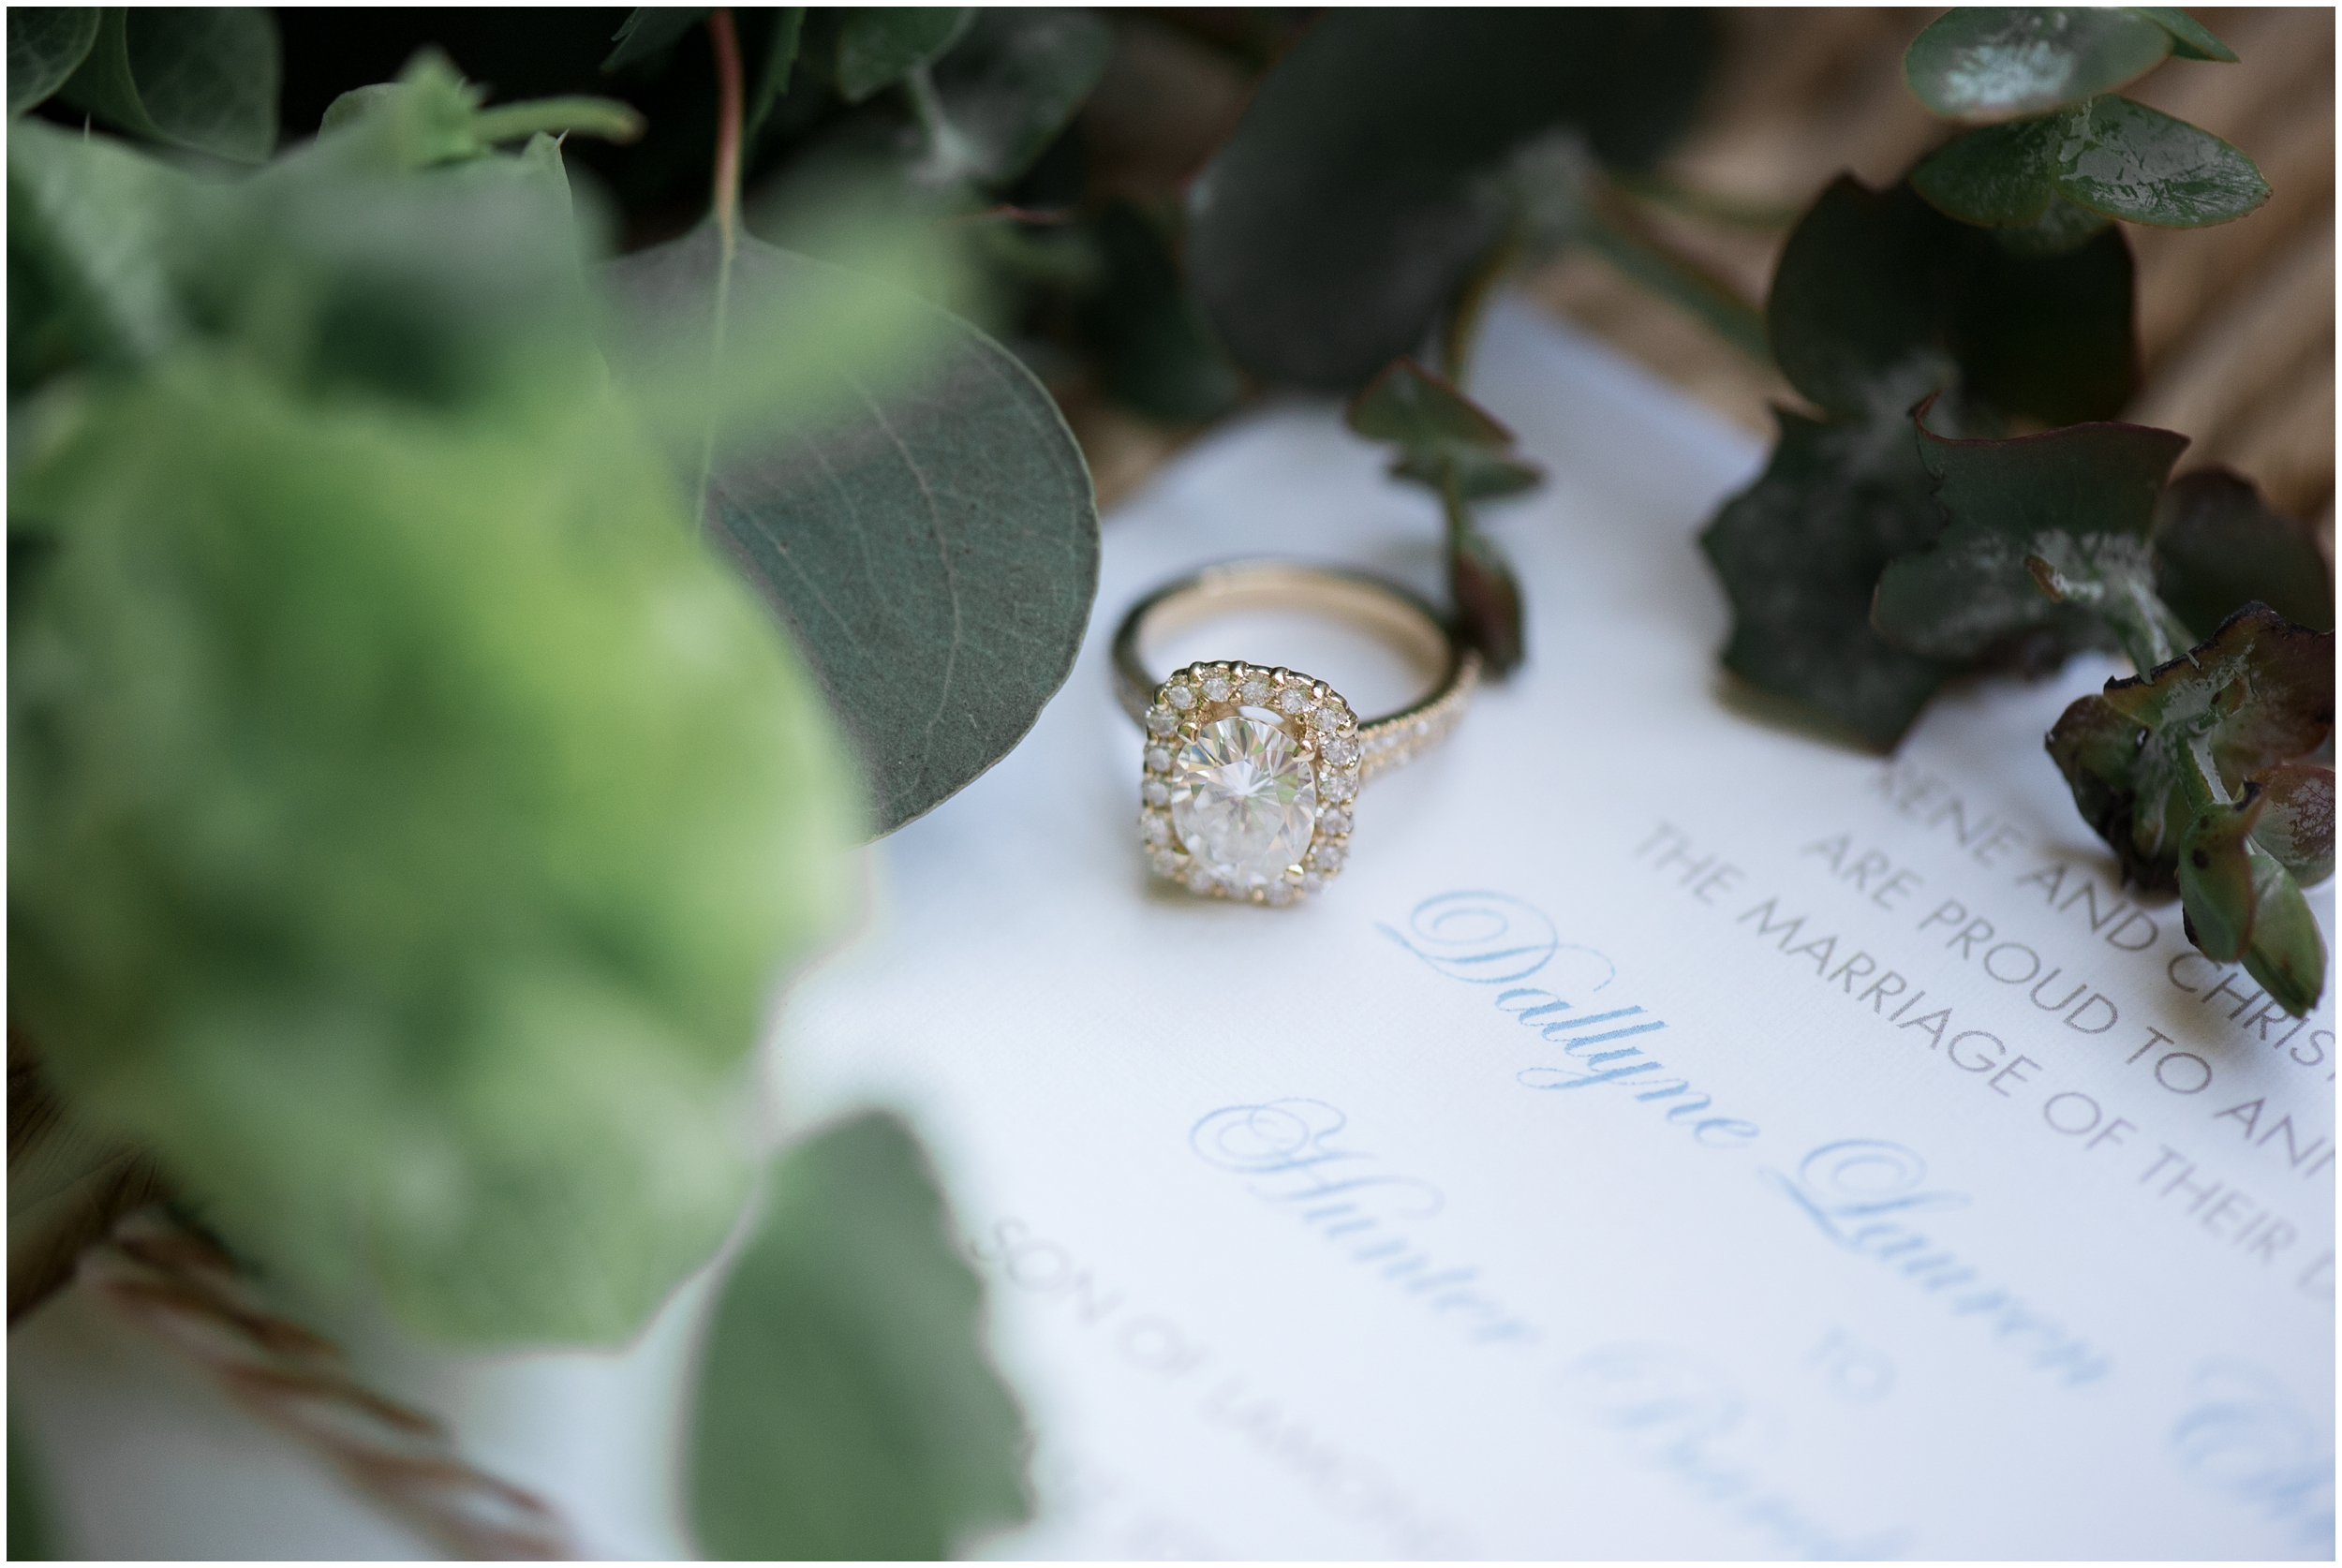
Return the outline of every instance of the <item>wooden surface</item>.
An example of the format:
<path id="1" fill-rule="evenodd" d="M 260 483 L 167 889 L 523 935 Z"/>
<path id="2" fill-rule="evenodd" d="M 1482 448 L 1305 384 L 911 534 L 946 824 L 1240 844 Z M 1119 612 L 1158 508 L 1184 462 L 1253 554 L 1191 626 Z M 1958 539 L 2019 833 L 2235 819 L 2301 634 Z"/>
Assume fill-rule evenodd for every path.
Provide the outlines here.
<path id="1" fill-rule="evenodd" d="M 2282 510 L 2321 522 L 2330 555 L 2334 481 L 2334 10 L 2274 7 L 2193 11 L 2242 57 L 2238 66 L 2171 61 L 2127 93 L 2224 138 L 2255 158 L 2274 190 L 2264 207 L 2237 222 L 2192 231 L 2125 226 L 2136 258 L 2143 391 L 2125 417 L 2178 430 L 2195 438 L 2181 468 L 2223 462 L 2256 479 Z M 1841 170 L 1882 185 L 1949 135 L 1902 86 L 1901 52 L 1935 10 L 1868 9 L 1726 11 L 1727 56 L 1699 122 L 1665 168 L 1684 185 L 1752 204 L 1799 208 Z M 1770 434 L 1769 401 L 1792 398 L 1786 386 L 1592 257 L 1572 254 L 1529 279 L 1531 292 L 1751 430 Z M 1754 302 L 1762 300 L 1784 233 L 1670 220 L 1666 232 Z"/>

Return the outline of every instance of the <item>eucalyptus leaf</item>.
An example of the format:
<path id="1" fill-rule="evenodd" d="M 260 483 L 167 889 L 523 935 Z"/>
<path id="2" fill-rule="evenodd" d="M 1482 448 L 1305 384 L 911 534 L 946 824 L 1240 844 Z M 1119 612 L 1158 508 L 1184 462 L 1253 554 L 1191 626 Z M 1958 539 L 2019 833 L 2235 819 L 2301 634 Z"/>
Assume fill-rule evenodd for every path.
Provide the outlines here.
<path id="1" fill-rule="evenodd" d="M 2248 156 L 2215 136 L 2124 97 L 2101 97 L 2054 114 L 1971 131 L 1933 155 L 1912 171 L 1911 182 L 1935 207 L 1965 222 L 1993 227 L 2033 226 L 2059 201 L 2111 218 L 2160 227 L 2192 228 L 2228 222 L 2264 204 L 2270 190 Z"/>
<path id="2" fill-rule="evenodd" d="M 2277 765 L 2301 762 L 2323 745 L 2333 727 L 2333 635 L 2292 626 L 2265 606 L 2251 605 L 2229 617 L 2213 637 L 2170 662 L 2136 676 L 2108 682 L 2104 691 L 2071 703 L 2046 742 L 2085 820 L 2114 851 L 2127 879 L 2147 887 L 2173 886 L 2182 835 L 2199 809 L 2198 792 L 2216 802 L 2237 799 L 2246 781 Z"/>
<path id="3" fill-rule="evenodd" d="M 70 365 L 123 366 L 150 359 L 177 341 L 186 330 L 185 308 L 170 274 L 177 222 L 203 193 L 186 175 L 111 139 L 85 138 L 29 119 L 10 125 L 7 137 L 10 380 L 19 387 Z"/>
<path id="4" fill-rule="evenodd" d="M 614 49 L 600 66 L 604 73 L 621 70 L 647 60 L 668 49 L 704 20 L 710 7 L 651 6 L 633 8 L 614 36 Z"/>
<path id="5" fill-rule="evenodd" d="M 1920 102 L 1937 115 L 1972 122 L 1996 121 L 2067 107 L 2122 86 L 2158 66 L 2175 48 L 2172 30 L 2133 9 L 2085 7 L 1955 7 L 1924 28 L 1905 52 L 1905 81 Z"/>
<path id="6" fill-rule="evenodd" d="M 67 101 L 129 134 L 244 163 L 259 163 L 273 151 L 277 137 L 281 52 L 274 22 L 266 11 L 250 7 L 102 7 L 99 29 L 87 56 L 60 91 Z"/>
<path id="7" fill-rule="evenodd" d="M 1205 312 L 1239 363 L 1264 377 L 1325 390 L 1350 390 L 1422 343 L 1441 307 L 1513 223 L 1508 196 L 1490 186 L 1519 147 L 1558 131 L 1575 131 L 1604 163 L 1636 169 L 1652 161 L 1688 117 L 1714 50 L 1712 25 L 1702 13 L 1664 9 L 1334 9 L 1320 20 L 1268 73 L 1235 132 L 1191 187 L 1189 265 Z"/>
<path id="8" fill-rule="evenodd" d="M 2334 629 L 2334 597 L 2329 569 L 2310 528 L 2271 510 L 2250 481 L 2216 466 L 2182 475 L 2167 487 L 2157 501 L 2154 523 L 2157 596 L 2200 637 L 2207 635 L 2238 608 L 2256 600 L 2266 603 L 2288 619 L 2319 631 Z"/>
<path id="9" fill-rule="evenodd" d="M 1217 417 L 1234 406 L 1242 388 L 1238 374 L 1209 332 L 1158 225 L 1133 202 L 1111 203 L 1091 225 L 1103 274 L 1086 295 L 1078 314 L 1078 329 L 1097 365 L 1103 388 L 1117 402 L 1151 418 L 1176 423 L 1201 422 Z"/>
<path id="10" fill-rule="evenodd" d="M 1026 171 L 1067 125 L 1104 70 L 1112 46 L 1112 28 L 1096 14 L 1077 8 L 985 7 L 932 68 L 933 89 L 961 164 L 956 173 L 994 186 L 1005 184 Z"/>
<path id="11" fill-rule="evenodd" d="M 14 116 L 48 98 L 68 80 L 91 51 L 100 27 L 98 7 L 9 7 L 7 17 L 7 114 Z"/>
<path id="12" fill-rule="evenodd" d="M 2128 7 L 2136 14 L 2155 22 L 2172 35 L 2172 52 L 2181 58 L 2223 63 L 2236 63 L 2239 56 L 2185 10 L 2178 7 Z"/>
<path id="13" fill-rule="evenodd" d="M 2276 859 L 2254 841 L 2251 833 L 2263 803 L 2260 791 L 2248 784 L 2242 801 L 2199 812 L 2183 835 L 2177 874 L 2184 912 L 2184 934 L 2207 956 L 2217 962 L 2239 962 L 2289 1013 L 2306 1014 L 2322 993 L 2327 958 L 2323 937 L 2298 882 Z"/>
<path id="14" fill-rule="evenodd" d="M 2306 888 L 2323 881 L 2334 873 L 2335 780 L 2333 768 L 2310 763 L 2276 763 L 2255 771 L 2246 781 L 2258 791 L 2260 811 L 2250 829 L 2253 841 Z"/>
<path id="15" fill-rule="evenodd" d="M 872 792 L 871 826 L 885 833 L 932 807 L 1001 759 L 1024 734 L 1070 672 L 1089 614 L 1098 570 L 1097 520 L 1087 468 L 1051 398 L 1013 356 L 968 325 L 906 296 L 891 297 L 894 315 L 919 323 L 926 358 L 914 380 L 840 333 L 820 348 L 782 323 L 850 319 L 866 311 L 869 287 L 845 271 L 742 237 L 722 307 L 729 361 L 802 366 L 803 396 L 822 400 L 823 422 L 782 430 L 734 428 L 708 444 L 702 518 L 709 535 L 790 625 L 864 758 Z M 609 269 L 639 343 L 707 344 L 723 255 L 714 229 L 622 259 Z"/>
<path id="16" fill-rule="evenodd" d="M 1762 690 L 1793 700 L 1837 723 L 1874 749 L 1891 749 L 1949 672 L 1949 665 L 1884 642 L 1871 623 L 1871 606 L 1880 572 L 1896 556 L 1924 547 L 1940 528 L 1928 477 L 1905 430 L 1856 422 L 1824 424 L 1776 407 L 1779 436 L 1763 475 L 1726 504 L 1699 539 L 1733 605 L 1733 630 L 1721 658 L 1727 667 Z"/>
<path id="17" fill-rule="evenodd" d="M 1931 545 L 1944 527 L 1907 412 L 1923 398 L 1938 395 L 1937 423 L 1987 432 L 2020 415 L 2061 423 L 2112 415 L 2136 384 L 2130 332 L 2131 261 L 2126 242 L 2111 229 L 2060 256 L 2023 255 L 1934 211 L 1905 186 L 1874 193 L 1846 177 L 1827 187 L 1789 235 L 1766 309 L 1773 357 L 1794 387 L 1826 410 L 1821 422 L 1779 409 L 1780 437 L 1764 475 L 1723 508 L 1701 539 L 1734 606 L 1734 627 L 1723 661 L 1753 685 L 1815 711 L 1878 749 L 1891 747 L 1952 665 L 1883 639 L 1872 621 L 1875 591 L 1889 563 Z M 2030 664 L 2055 658 L 2058 650 L 2025 641 L 1992 650 Z M 2049 612 L 2021 570 L 2017 584 Z"/>
<path id="18" fill-rule="evenodd" d="M 1024 1521 L 1032 1511 L 1021 1477 L 1027 1437 L 1021 1412 L 985 1354 L 980 1283 L 954 1247 L 948 1214 L 933 1176 L 909 1132 L 892 1116 L 866 1115 L 812 1136 L 775 1161 L 760 1222 L 718 1298 L 698 1378 L 689 1457 L 690 1515 L 702 1549 L 719 1560 L 939 1559 L 965 1549 L 977 1531 Z"/>
<path id="19" fill-rule="evenodd" d="M 2143 668 L 2171 658 L 2194 641 L 2156 599 L 2148 542 L 2158 495 L 2187 437 L 2167 431 L 2113 422 L 2089 422 L 2011 439 L 1952 440 L 1928 429 L 1923 409 L 1917 424 L 1923 457 L 1949 524 L 1931 548 L 1890 562 L 1880 576 L 1873 618 L 1888 639 L 1920 653 L 1946 658 L 1973 658 L 2000 642 L 2036 630 L 2052 631 L 2066 648 L 2110 645 L 2117 635 Z"/>
<path id="20" fill-rule="evenodd" d="M 977 17 L 975 7 L 869 7 L 850 8 L 844 16 L 837 43 L 835 80 L 838 94 L 850 104 L 861 102 L 940 57 L 958 41 Z"/>

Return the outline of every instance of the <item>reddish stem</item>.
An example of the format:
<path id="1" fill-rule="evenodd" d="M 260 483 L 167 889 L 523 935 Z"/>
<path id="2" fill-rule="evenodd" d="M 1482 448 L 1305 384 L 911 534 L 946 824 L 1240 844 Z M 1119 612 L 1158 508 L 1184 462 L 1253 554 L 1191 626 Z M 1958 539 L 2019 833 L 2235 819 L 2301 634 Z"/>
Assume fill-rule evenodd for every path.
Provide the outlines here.
<path id="1" fill-rule="evenodd" d="M 720 7 L 710 11 L 708 22 L 717 69 L 719 94 L 714 213 L 727 249 L 733 244 L 739 193 L 743 109 L 743 79 L 738 47 L 732 12 Z"/>

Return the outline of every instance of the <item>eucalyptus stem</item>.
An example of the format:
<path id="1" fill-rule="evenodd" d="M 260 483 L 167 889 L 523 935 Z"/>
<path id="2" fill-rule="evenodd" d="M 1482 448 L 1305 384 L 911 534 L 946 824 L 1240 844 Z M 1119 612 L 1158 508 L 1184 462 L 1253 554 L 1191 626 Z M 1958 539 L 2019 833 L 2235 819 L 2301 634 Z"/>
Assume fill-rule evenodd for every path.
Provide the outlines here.
<path id="1" fill-rule="evenodd" d="M 1442 374 L 1460 391 L 1465 387 L 1471 353 L 1475 343 L 1479 322 L 1499 279 L 1513 267 L 1525 247 L 1520 225 L 1515 224 L 1470 270 L 1451 296 L 1441 331 L 1440 354 Z"/>
<path id="2" fill-rule="evenodd" d="M 1766 322 L 1761 312 L 1701 265 L 1679 254 L 1641 228 L 1614 202 L 1598 205 L 1590 200 L 1578 224 L 1577 238 L 1639 284 L 1695 317 L 1756 365 L 1769 369 L 1773 365 Z"/>
<path id="3" fill-rule="evenodd" d="M 732 13 L 719 7 L 709 13 L 708 22 L 718 81 L 718 120 L 714 175 L 713 215 L 718 229 L 719 251 L 710 323 L 710 387 L 720 385 L 730 288 L 736 247 L 744 99 L 740 56 Z M 704 437 L 693 510 L 695 520 L 704 524 L 712 479 L 717 423 L 711 404 Z"/>
<path id="4" fill-rule="evenodd" d="M 630 106 L 615 100 L 590 96 L 563 96 L 512 103 L 479 111 L 472 123 L 472 132 L 482 143 L 497 143 L 525 139 L 538 133 L 563 134 L 573 132 L 620 143 L 632 142 L 644 133 L 645 118 Z"/>

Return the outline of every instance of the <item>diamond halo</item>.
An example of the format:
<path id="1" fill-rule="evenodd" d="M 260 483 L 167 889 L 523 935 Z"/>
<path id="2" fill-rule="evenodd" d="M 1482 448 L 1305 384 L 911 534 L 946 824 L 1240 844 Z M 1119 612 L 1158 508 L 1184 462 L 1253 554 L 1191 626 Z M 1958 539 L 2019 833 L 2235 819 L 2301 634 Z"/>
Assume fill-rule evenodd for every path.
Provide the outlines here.
<path id="1" fill-rule="evenodd" d="M 1345 864 L 1362 758 L 1355 712 L 1327 684 L 1297 672 L 1229 660 L 1186 666 L 1160 683 L 1142 720 L 1149 738 L 1142 761 L 1140 841 L 1152 874 L 1206 896 L 1282 907 L 1320 890 Z"/>

